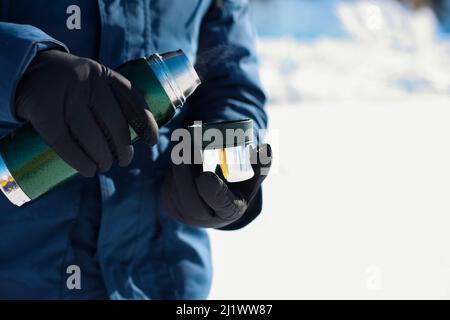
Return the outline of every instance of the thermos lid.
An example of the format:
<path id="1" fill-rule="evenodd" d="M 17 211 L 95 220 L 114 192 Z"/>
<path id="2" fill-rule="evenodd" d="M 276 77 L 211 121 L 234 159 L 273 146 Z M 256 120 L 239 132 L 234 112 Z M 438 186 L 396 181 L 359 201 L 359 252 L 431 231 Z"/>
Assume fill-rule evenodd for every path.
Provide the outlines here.
<path id="1" fill-rule="evenodd" d="M 161 55 L 155 54 L 147 58 L 155 74 L 163 86 L 172 103 L 175 108 L 180 108 L 186 101 L 186 100 L 195 90 L 201 83 L 200 79 L 197 74 L 194 68 L 182 50 L 170 52 Z"/>
<path id="2" fill-rule="evenodd" d="M 195 124 L 188 127 L 195 146 L 202 149 L 219 149 L 247 145 L 253 143 L 254 136 L 253 135 L 253 121 L 250 119 L 244 119 L 242 120 L 228 121 L 204 123 L 205 124 Z"/>

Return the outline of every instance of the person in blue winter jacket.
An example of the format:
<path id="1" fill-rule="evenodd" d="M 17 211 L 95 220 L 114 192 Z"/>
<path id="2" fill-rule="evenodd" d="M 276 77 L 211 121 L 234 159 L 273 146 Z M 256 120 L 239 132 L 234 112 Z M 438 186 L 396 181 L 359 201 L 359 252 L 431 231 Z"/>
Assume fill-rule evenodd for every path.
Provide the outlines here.
<path id="1" fill-rule="evenodd" d="M 248 4 L 246 0 L 33 0 L 0 0 L 0 139 L 29 122 L 47 143 L 68 163 L 81 173 L 41 198 L 17 208 L 2 196 L 0 202 L 0 298 L 63 299 L 202 299 L 208 296 L 212 273 L 209 243 L 205 227 L 232 230 L 244 227 L 260 213 L 262 204 L 261 184 L 264 177 L 255 166 L 255 177 L 243 184 L 231 186 L 213 173 L 196 174 L 191 166 L 175 167 L 170 158 L 172 130 L 190 125 L 194 120 L 213 121 L 251 118 L 256 129 L 266 128 L 267 118 L 264 108 L 265 98 L 259 82 L 253 30 L 248 17 Z M 180 112 L 165 126 L 158 128 L 151 113 L 141 113 L 139 122 L 145 132 L 147 145 L 141 142 L 131 146 L 126 111 L 137 107 L 142 99 L 127 80 L 112 70 L 129 59 L 182 49 L 193 63 L 197 61 L 203 83 Z M 80 278 L 74 283 L 73 277 L 76 272 Z M 270 153 L 270 147 L 263 145 L 266 152 Z"/>

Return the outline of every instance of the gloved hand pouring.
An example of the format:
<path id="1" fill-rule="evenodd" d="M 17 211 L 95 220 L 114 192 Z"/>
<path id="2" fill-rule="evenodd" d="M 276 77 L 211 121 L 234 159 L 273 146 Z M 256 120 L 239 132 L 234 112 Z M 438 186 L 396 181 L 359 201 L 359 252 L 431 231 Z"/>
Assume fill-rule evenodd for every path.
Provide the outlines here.
<path id="1" fill-rule="evenodd" d="M 142 95 L 133 88 L 127 79 L 115 71 L 92 60 L 75 56 L 58 50 L 48 50 L 38 54 L 26 71 L 17 88 L 15 110 L 18 118 L 31 123 L 35 130 L 60 157 L 85 177 L 92 177 L 95 173 L 108 171 L 114 162 L 125 167 L 131 162 L 133 155 L 133 148 L 128 127 L 129 124 L 150 147 L 158 141 L 158 127 L 152 114 L 146 107 L 146 103 Z"/>

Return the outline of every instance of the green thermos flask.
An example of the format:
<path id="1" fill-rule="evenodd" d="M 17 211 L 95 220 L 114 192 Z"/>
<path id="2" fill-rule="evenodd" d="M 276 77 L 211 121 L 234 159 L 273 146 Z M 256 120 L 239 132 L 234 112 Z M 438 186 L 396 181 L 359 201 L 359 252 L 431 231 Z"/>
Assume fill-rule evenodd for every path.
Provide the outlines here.
<path id="1" fill-rule="evenodd" d="M 0 189 L 13 204 L 21 206 L 27 202 L 37 198 L 64 181 L 77 174 L 77 171 L 60 158 L 42 139 L 33 129 L 30 125 L 26 125 L 8 136 L 0 140 Z M 146 58 L 142 58 L 130 61 L 115 69 L 127 78 L 137 90 L 142 93 L 159 126 L 163 125 L 174 116 L 176 109 L 182 107 L 186 100 L 200 84 L 200 80 L 195 70 L 184 53 L 181 50 L 160 55 L 154 54 Z M 131 137 L 134 142 L 137 138 L 135 132 L 130 128 Z"/>

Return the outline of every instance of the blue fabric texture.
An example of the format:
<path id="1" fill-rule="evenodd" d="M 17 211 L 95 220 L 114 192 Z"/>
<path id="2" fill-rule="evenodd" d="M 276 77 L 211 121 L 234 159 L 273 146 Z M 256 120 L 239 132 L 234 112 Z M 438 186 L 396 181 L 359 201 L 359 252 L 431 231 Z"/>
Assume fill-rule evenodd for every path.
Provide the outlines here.
<path id="1" fill-rule="evenodd" d="M 18 122 L 13 113 L 12 108 L 14 100 L 15 90 L 17 84 L 27 67 L 38 51 L 57 46 L 65 47 L 62 43 L 54 39 L 35 27 L 28 25 L 22 25 L 4 22 L 0 21 L 0 46 L 1 50 L 0 57 L 0 66 L 2 69 L 0 80 L 0 138 L 9 133 L 15 128 L 17 128 Z"/>
<path id="2" fill-rule="evenodd" d="M 15 207 L 2 196 L 0 202 L 0 298 L 75 299 L 203 299 L 207 297 L 211 283 L 212 271 L 209 241 L 206 231 L 178 223 L 165 212 L 160 203 L 160 186 L 170 163 L 171 133 L 175 128 L 184 127 L 194 120 L 224 120 L 244 118 L 253 118 L 257 128 L 265 128 L 267 120 L 263 107 L 265 98 L 258 79 L 253 30 L 248 19 L 247 0 L 98 0 L 70 0 L 52 1 L 0 0 L 0 136 L 4 136 L 21 125 L 12 112 L 16 85 L 24 71 L 38 51 L 54 47 L 94 59 L 113 68 L 131 59 L 152 54 L 181 49 L 202 69 L 204 83 L 184 108 L 165 126 L 160 129 L 159 143 L 151 149 L 140 143 L 135 143 L 135 157 L 128 168 L 115 167 L 109 172 L 90 179 L 77 176 L 44 196 L 20 208 Z M 81 269 L 81 289 L 70 289 L 67 284 L 71 274 L 67 268 L 74 265 Z M 261 195 L 246 215 L 245 223 L 235 225 L 240 228 L 258 216 L 261 206 Z M 79 28 L 68 28 L 67 22 L 77 10 L 78 6 L 81 18 Z"/>

